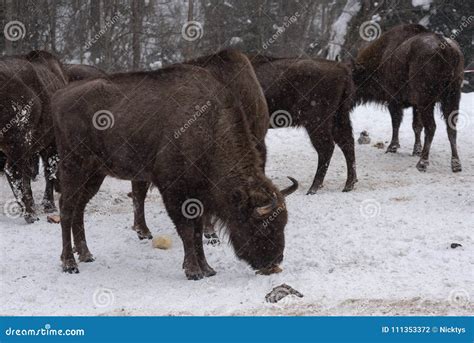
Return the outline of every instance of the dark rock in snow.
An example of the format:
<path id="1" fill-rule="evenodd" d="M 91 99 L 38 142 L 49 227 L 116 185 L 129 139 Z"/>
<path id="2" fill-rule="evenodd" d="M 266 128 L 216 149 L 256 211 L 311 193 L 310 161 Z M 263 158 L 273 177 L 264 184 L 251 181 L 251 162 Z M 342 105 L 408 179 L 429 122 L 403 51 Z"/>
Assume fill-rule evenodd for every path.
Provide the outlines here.
<path id="1" fill-rule="evenodd" d="M 285 297 L 289 295 L 294 295 L 300 298 L 304 295 L 294 289 L 290 286 L 286 284 L 282 284 L 282 285 L 276 287 L 272 289 L 272 291 L 268 293 L 265 297 L 266 302 L 275 303 L 279 301 Z"/>
<path id="2" fill-rule="evenodd" d="M 371 140 L 367 131 L 366 132 L 365 130 L 360 133 L 360 137 L 358 139 L 358 143 L 361 144 L 370 144 Z"/>

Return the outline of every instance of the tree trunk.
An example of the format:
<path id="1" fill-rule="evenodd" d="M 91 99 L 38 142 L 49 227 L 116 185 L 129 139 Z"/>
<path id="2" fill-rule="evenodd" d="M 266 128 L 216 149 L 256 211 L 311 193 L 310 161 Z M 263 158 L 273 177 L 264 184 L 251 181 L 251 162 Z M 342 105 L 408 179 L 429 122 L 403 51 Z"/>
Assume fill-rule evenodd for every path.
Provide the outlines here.
<path id="1" fill-rule="evenodd" d="M 135 70 L 139 68 L 141 57 L 141 51 L 140 36 L 142 32 L 142 28 L 143 24 L 142 20 L 143 14 L 143 0 L 132 0 L 132 16 L 131 20 L 132 30 L 132 53 L 133 51 L 132 60 L 132 68 Z"/>
<path id="2" fill-rule="evenodd" d="M 91 45 L 90 49 L 91 55 L 91 60 L 94 65 L 99 65 L 100 67 L 101 61 L 101 43 L 102 41 L 100 36 L 101 22 L 101 0 L 90 0 L 90 9 L 91 31 Z"/>
<path id="3" fill-rule="evenodd" d="M 188 0 L 188 6 L 187 21 L 189 22 L 194 21 L 194 0 Z M 186 42 L 187 44 L 185 45 L 184 54 L 184 58 L 187 59 L 191 59 L 192 57 L 192 46 L 191 42 Z"/>

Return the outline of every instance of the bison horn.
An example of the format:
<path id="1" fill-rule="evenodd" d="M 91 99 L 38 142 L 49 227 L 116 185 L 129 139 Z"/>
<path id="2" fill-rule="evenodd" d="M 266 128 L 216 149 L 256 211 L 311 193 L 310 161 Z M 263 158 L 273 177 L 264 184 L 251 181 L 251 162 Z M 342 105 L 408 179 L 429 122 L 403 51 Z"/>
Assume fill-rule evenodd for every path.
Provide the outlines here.
<path id="1" fill-rule="evenodd" d="M 298 182 L 293 178 L 289 176 L 287 178 L 291 180 L 293 184 L 290 186 L 280 191 L 283 196 L 285 197 L 291 194 L 297 190 L 298 186 Z"/>
<path id="2" fill-rule="evenodd" d="M 262 217 L 266 216 L 271 213 L 271 211 L 277 207 L 277 198 L 274 196 L 272 200 L 271 204 L 269 204 L 264 206 L 258 207 L 255 208 L 255 215 L 258 217 Z"/>

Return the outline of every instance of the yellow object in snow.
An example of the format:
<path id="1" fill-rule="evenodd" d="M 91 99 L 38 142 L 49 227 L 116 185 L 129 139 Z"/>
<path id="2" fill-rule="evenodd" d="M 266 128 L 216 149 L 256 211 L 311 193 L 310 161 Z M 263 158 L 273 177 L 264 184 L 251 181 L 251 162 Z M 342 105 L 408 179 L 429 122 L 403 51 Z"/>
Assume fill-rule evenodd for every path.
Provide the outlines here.
<path id="1" fill-rule="evenodd" d="M 171 237 L 167 236 L 157 236 L 152 239 L 152 244 L 153 248 L 163 249 L 166 250 L 171 248 L 172 244 L 172 242 Z"/>

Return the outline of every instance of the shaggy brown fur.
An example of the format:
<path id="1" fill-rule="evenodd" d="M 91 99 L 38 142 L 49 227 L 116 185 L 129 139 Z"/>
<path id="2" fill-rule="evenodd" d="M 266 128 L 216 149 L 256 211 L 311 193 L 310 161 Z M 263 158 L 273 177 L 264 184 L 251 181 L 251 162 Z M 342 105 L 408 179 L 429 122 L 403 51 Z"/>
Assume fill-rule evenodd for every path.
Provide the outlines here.
<path id="1" fill-rule="evenodd" d="M 107 74 L 100 69 L 96 67 L 87 65 L 79 64 L 65 64 L 64 69 L 68 76 L 70 82 L 101 77 L 105 77 Z"/>
<path id="2" fill-rule="evenodd" d="M 253 69 L 249 61 L 245 55 L 237 51 L 229 49 L 216 54 L 211 55 L 185 62 L 187 64 L 199 66 L 206 69 L 230 91 L 240 104 L 242 111 L 246 117 L 255 147 L 260 152 L 262 165 L 260 167 L 264 170 L 266 158 L 265 136 L 269 126 L 269 118 L 267 105 L 264 96 Z M 146 223 L 144 212 L 144 203 L 149 184 L 138 182 L 132 182 L 132 197 L 134 205 L 134 229 L 137 233 L 140 239 L 151 239 L 152 235 Z M 213 225 L 210 217 L 204 216 L 204 230 L 208 235 L 213 233 Z"/>
<path id="3" fill-rule="evenodd" d="M 261 56 L 250 56 L 252 63 L 265 95 L 269 108 L 269 112 L 273 117 L 274 121 L 278 121 L 278 115 L 284 110 L 289 118 L 279 118 L 287 121 L 290 126 L 301 126 L 305 128 L 318 155 L 318 165 L 316 175 L 307 194 L 314 194 L 321 187 L 333 153 L 335 144 L 339 146 L 344 154 L 347 165 L 347 180 L 343 191 L 351 191 L 357 181 L 354 151 L 354 142 L 351 123 L 349 114 L 353 106 L 353 95 L 354 89 L 350 70 L 345 64 L 321 59 L 280 59 Z"/>
<path id="4" fill-rule="evenodd" d="M 46 187 L 43 203 L 46 212 L 55 211 L 53 190 L 57 157 L 54 142 L 50 105 L 50 99 L 53 93 L 67 83 L 67 78 L 64 73 L 60 62 L 52 55 L 44 51 L 33 51 L 26 55 L 5 57 L 0 59 L 0 81 L 2 85 L 0 89 L 0 130 L 0 148 L 7 157 L 5 172 L 15 197 L 24 208 L 24 217 L 27 222 L 31 223 L 37 220 L 31 188 L 32 169 L 34 156 L 39 153 L 43 159 L 45 168 Z"/>
<path id="5" fill-rule="evenodd" d="M 386 152 L 396 152 L 399 146 L 399 139 L 398 134 L 404 108 L 413 106 L 413 129 L 415 133 L 415 142 L 413 154 L 422 156 L 417 165 L 418 170 L 425 171 L 429 163 L 429 153 L 436 126 L 433 113 L 435 103 L 440 103 L 444 118 L 448 122 L 447 130 L 452 152 L 451 166 L 453 172 L 461 171 L 461 164 L 458 156 L 456 144 L 456 119 L 459 106 L 461 88 L 463 77 L 463 56 L 457 44 L 453 41 L 428 31 L 422 25 L 411 24 L 398 26 L 386 32 L 382 36 L 360 51 L 353 67 L 353 76 L 357 88 L 356 92 L 358 103 L 375 102 L 387 105 L 391 115 L 393 128 L 392 139 Z M 422 150 L 420 137 L 423 126 L 425 130 L 425 142 Z"/>
<path id="6" fill-rule="evenodd" d="M 140 72 L 109 75 L 108 80 L 102 79 L 75 82 L 56 93 L 53 100 L 55 129 L 61 161 L 60 165 L 62 194 L 60 201 L 63 251 L 61 256 L 64 272 L 78 272 L 72 249 L 71 229 L 80 261 L 93 261 L 86 243 L 83 218 L 85 206 L 96 193 L 107 175 L 127 180 L 151 182 L 160 190 L 166 208 L 183 242 L 185 254 L 183 266 L 187 279 L 198 279 L 216 274 L 206 261 L 202 244 L 202 215 L 213 215 L 225 223 L 236 255 L 258 270 L 281 263 L 284 249 L 284 229 L 288 217 L 283 197 L 289 192 L 278 190 L 262 171 L 262 162 L 251 136 L 247 119 L 230 91 L 207 70 L 198 66 L 179 64 L 153 72 Z M 110 111 L 113 124 L 106 129 L 96 130 L 99 111 Z M 198 205 L 198 212 L 187 211 L 186 206 L 190 201 Z M 195 109 L 209 103 L 205 111 L 197 115 Z M 175 132 L 182 132 L 177 138 Z M 278 216 L 272 215 L 278 209 Z"/>

